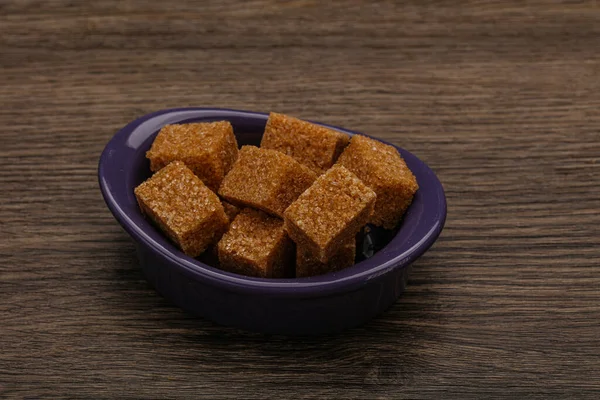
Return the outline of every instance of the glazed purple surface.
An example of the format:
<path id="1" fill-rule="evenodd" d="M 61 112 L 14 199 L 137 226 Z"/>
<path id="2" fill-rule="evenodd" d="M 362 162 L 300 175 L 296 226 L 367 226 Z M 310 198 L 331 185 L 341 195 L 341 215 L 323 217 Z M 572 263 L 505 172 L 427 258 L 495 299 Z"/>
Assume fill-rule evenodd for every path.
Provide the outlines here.
<path id="1" fill-rule="evenodd" d="M 308 278 L 278 280 L 246 277 L 222 271 L 185 255 L 163 236 L 139 211 L 133 189 L 150 175 L 149 164 L 144 156 L 159 129 L 166 124 L 199 121 L 230 120 L 239 144 L 259 144 L 268 114 L 220 109 L 185 108 L 159 111 L 142 117 L 132 122 L 119 131 L 106 146 L 99 163 L 99 180 L 102 193 L 109 208 L 117 220 L 136 242 L 140 264 L 149 282 L 163 295 L 184 309 L 217 322 L 242 328 L 273 333 L 308 334 L 332 332 L 363 323 L 389 307 L 403 291 L 406 284 L 409 265 L 427 250 L 439 236 L 445 222 L 446 204 L 443 188 L 434 173 L 421 161 L 406 150 L 397 148 L 417 178 L 420 187 L 396 235 L 379 251 L 369 258 L 340 272 Z M 331 127 L 351 135 L 352 131 L 336 127 Z"/>

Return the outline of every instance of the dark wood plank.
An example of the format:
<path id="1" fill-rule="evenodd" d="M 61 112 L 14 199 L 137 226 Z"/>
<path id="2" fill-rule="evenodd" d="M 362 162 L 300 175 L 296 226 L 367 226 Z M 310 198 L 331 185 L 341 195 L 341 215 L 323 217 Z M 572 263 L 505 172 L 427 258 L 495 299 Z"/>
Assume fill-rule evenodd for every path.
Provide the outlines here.
<path id="1" fill-rule="evenodd" d="M 0 398 L 42 397 L 133 398 L 324 398 L 557 397 L 598 398 L 600 359 L 600 79 L 600 10 L 596 2 L 440 1 L 375 2 L 259 1 L 170 2 L 158 1 L 8 1 L 0 2 L 0 256 Z M 365 326 L 331 337 L 303 339 L 265 336 L 228 329 L 185 314 L 157 295 L 142 279 L 131 242 L 103 205 L 95 177 L 99 152 L 115 131 L 137 116 L 160 108 L 189 105 L 279 111 L 344 126 L 379 136 L 411 150 L 436 170 L 447 191 L 449 210 L 447 226 L 438 243 L 415 264 L 408 291 L 390 311 Z"/>

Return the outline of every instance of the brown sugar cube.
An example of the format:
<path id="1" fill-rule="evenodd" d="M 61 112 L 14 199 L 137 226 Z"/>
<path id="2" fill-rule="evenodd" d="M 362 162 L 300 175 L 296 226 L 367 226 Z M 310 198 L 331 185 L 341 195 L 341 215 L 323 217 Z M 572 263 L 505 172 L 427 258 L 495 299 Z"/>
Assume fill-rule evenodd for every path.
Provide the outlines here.
<path id="1" fill-rule="evenodd" d="M 237 160 L 223 181 L 218 193 L 228 201 L 239 206 L 248 206 L 262 210 L 272 215 L 282 217 L 285 210 L 301 193 L 309 187 L 316 178 L 316 174 L 307 167 L 302 165 L 291 157 L 277 151 L 249 146 L 242 146 Z"/>
<path id="2" fill-rule="evenodd" d="M 341 270 L 354 264 L 356 253 L 356 243 L 354 237 L 351 240 L 341 246 L 339 250 L 332 256 L 330 260 L 324 263 L 313 257 L 310 251 L 298 247 L 296 254 L 296 278 L 320 275 Z"/>
<path id="3" fill-rule="evenodd" d="M 318 174 L 322 173 L 333 165 L 338 157 L 349 142 L 349 136 L 338 131 L 282 114 L 270 113 L 261 142 L 261 147 L 275 150 L 285 153 L 310 168 Z"/>
<path id="4" fill-rule="evenodd" d="M 355 175 L 343 167 L 336 165 L 318 178 L 311 187 L 304 192 L 284 213 L 285 229 L 298 246 L 310 252 L 314 258 L 324 263 L 328 262 L 344 244 L 351 240 L 355 235 L 367 222 L 373 210 L 376 194 L 359 180 Z"/>
<path id="5" fill-rule="evenodd" d="M 182 161 L 212 190 L 216 192 L 223 178 L 230 169 L 237 156 L 238 146 L 231 124 L 227 121 L 205 123 L 194 123 L 164 126 L 158 134 L 146 156 L 150 161 L 150 167 L 152 171 L 156 172 L 173 161 Z"/>
<path id="6" fill-rule="evenodd" d="M 282 220 L 268 215 L 262 211 L 246 208 L 237 215 L 231 224 L 230 228 L 218 243 L 218 255 L 221 268 L 227 271 L 249 276 L 272 278 L 282 278 L 287 277 L 293 268 L 294 249 L 293 244 L 284 230 Z"/>
<path id="7" fill-rule="evenodd" d="M 225 213 L 227 216 L 230 222 L 232 222 L 235 217 L 239 214 L 240 210 L 238 207 L 226 201 L 222 201 L 222 203 Z"/>
<path id="8" fill-rule="evenodd" d="M 411 203 L 418 186 L 416 179 L 398 152 L 394 147 L 361 135 L 354 135 L 349 146 L 344 150 L 337 163 L 345 167 L 356 175 L 378 195 L 372 218 L 369 222 L 387 229 L 393 229 L 398 223 L 404 213 Z"/>
<path id="9" fill-rule="evenodd" d="M 134 192 L 142 212 L 146 215 L 174 242 L 189 256 L 196 257 L 202 253 L 209 245 L 218 241 L 227 228 L 228 224 L 228 219 L 218 198 L 183 162 L 176 161 L 163 168 L 137 187 Z"/>

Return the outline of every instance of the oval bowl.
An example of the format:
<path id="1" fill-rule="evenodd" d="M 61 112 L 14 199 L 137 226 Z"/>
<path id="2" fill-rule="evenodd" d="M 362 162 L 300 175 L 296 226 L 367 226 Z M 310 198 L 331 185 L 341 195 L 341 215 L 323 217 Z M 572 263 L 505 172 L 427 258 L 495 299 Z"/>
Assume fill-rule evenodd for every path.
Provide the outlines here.
<path id="1" fill-rule="evenodd" d="M 374 235 L 370 238 L 382 247 L 371 256 L 342 271 L 314 277 L 291 279 L 271 279 L 247 277 L 223 271 L 184 254 L 159 232 L 139 211 L 133 189 L 150 176 L 149 161 L 144 157 L 158 131 L 166 124 L 224 120 L 231 121 L 239 144 L 259 144 L 269 114 L 245 111 L 210 108 L 178 108 L 158 111 L 136 119 L 117 132 L 106 146 L 100 158 L 98 175 L 101 192 L 110 211 L 135 242 L 140 265 L 146 278 L 158 292 L 178 306 L 194 314 L 221 324 L 259 332 L 285 334 L 319 334 L 336 332 L 362 324 L 390 307 L 405 289 L 410 265 L 434 243 L 443 229 L 446 216 L 446 201 L 443 188 L 433 171 L 423 162 L 406 150 L 396 147 L 416 177 L 420 187 L 398 230 L 390 234 Z M 357 133 L 347 129 L 321 124 L 351 135 Z"/>

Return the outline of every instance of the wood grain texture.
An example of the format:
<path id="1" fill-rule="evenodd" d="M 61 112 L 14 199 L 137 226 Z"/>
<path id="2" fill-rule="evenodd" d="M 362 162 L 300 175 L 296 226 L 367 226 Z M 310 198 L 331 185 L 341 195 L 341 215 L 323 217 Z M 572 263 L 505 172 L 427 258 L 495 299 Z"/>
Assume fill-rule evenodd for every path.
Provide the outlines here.
<path id="1" fill-rule="evenodd" d="M 596 1 L 338 1 L 218 1 L 190 2 L 133 0 L 84 2 L 68 1 L 2 0 L 0 8 L 0 398 L 362 398 L 450 398 L 517 397 L 599 398 L 600 382 L 600 7 Z M 143 113 L 173 106 L 216 106 L 287 113 L 347 127 L 387 139 L 415 153 L 437 172 L 446 189 L 449 208 L 447 225 L 438 243 L 415 264 L 408 291 L 386 314 L 362 327 L 335 336 L 309 339 L 268 336 L 237 331 L 189 316 L 160 297 L 145 282 L 137 266 L 133 245 L 103 204 L 96 180 L 97 160 L 105 144 L 120 127 Z"/>

